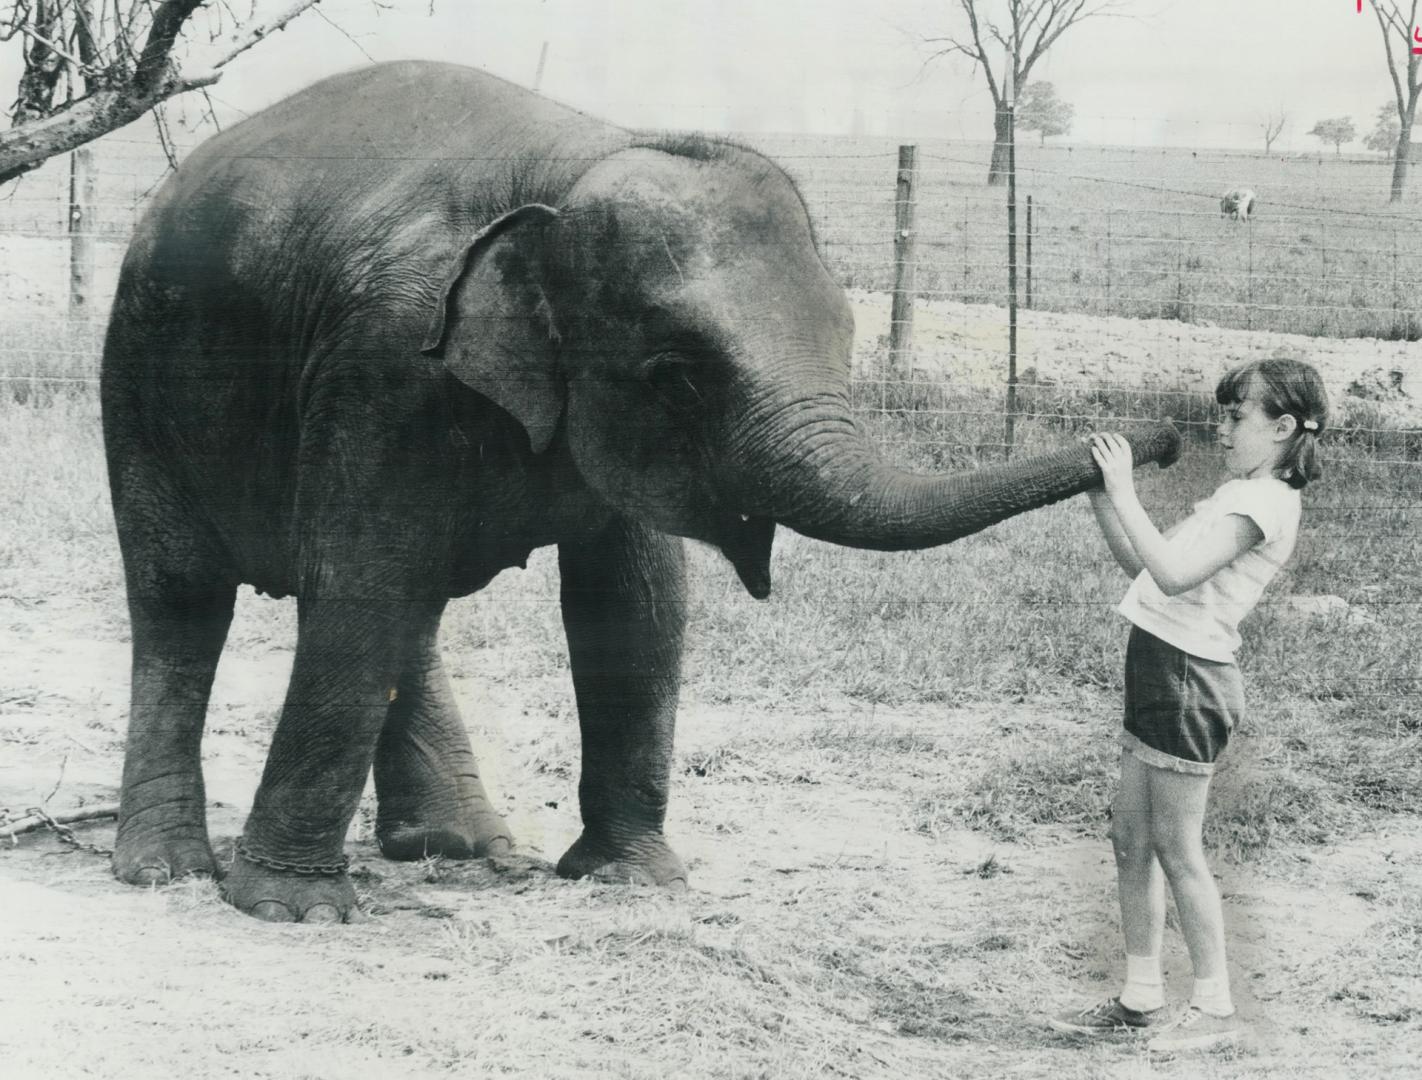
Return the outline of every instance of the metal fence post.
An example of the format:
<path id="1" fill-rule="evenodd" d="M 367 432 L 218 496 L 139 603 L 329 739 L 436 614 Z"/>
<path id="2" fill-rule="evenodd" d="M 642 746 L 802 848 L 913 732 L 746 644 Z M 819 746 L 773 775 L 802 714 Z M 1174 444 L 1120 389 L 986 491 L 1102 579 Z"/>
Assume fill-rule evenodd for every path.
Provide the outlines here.
<path id="1" fill-rule="evenodd" d="M 1183 237 L 1183 224 L 1181 215 L 1177 211 L 1177 290 L 1175 318 L 1179 321 L 1185 321 L 1185 315 L 1183 303 L 1184 244 Z"/>
<path id="2" fill-rule="evenodd" d="M 894 245 L 895 259 L 895 275 L 891 311 L 889 362 L 891 377 L 909 379 L 912 371 L 912 338 L 916 276 L 914 223 L 916 167 L 916 145 L 903 145 L 899 147 L 896 188 Z"/>
<path id="3" fill-rule="evenodd" d="M 970 271 L 969 266 L 969 249 L 968 236 L 970 211 L 969 206 L 969 198 L 965 195 L 964 200 L 963 233 L 963 285 L 961 301 L 965 303 L 969 302 L 968 285 Z"/>
<path id="4" fill-rule="evenodd" d="M 1247 284 L 1246 307 L 1246 328 L 1252 330 L 1253 302 L 1253 277 L 1252 236 L 1253 228 L 1252 224 L 1247 224 Z"/>
<path id="5" fill-rule="evenodd" d="M 1392 255 L 1393 273 L 1392 296 L 1393 322 L 1391 333 L 1402 333 L 1402 340 L 1406 340 L 1405 331 L 1401 326 L 1399 310 L 1400 302 L 1398 287 L 1398 262 L 1399 256 L 1397 227 L 1395 222 L 1392 227 Z"/>
<path id="6" fill-rule="evenodd" d="M 1018 288 L 1015 163 L 1015 110 L 1013 101 L 1009 98 L 1007 107 L 1008 119 L 1008 161 L 1007 194 L 1009 342 L 1005 429 L 1005 457 L 1010 457 L 1014 446 L 1017 387 L 1017 354 Z"/>
<path id="7" fill-rule="evenodd" d="M 1029 310 L 1033 308 L 1033 197 L 1029 194 L 1027 198 L 1026 215 L 1025 268 L 1026 273 L 1025 288 L 1025 300 L 1026 306 Z"/>
<path id="8" fill-rule="evenodd" d="M 1328 268 L 1327 229 L 1326 219 L 1320 222 L 1320 230 L 1321 238 L 1320 242 L 1321 268 L 1321 280 L 1323 296 L 1328 297 Z M 1332 324 L 1333 314 L 1331 306 L 1325 308 L 1323 325 L 1320 330 L 1326 333 Z"/>
<path id="9" fill-rule="evenodd" d="M 1108 316 L 1112 314 L 1112 258 L 1112 214 L 1109 208 L 1106 212 L 1106 312 Z"/>

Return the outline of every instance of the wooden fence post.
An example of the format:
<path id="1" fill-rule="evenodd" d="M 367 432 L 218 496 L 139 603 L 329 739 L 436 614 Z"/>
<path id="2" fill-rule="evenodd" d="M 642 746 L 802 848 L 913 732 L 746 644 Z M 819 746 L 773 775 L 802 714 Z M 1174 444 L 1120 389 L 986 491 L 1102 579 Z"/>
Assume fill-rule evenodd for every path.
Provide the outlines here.
<path id="1" fill-rule="evenodd" d="M 891 377 L 908 380 L 912 372 L 912 336 L 915 290 L 914 188 L 916 179 L 916 145 L 899 146 L 896 187 L 894 247 L 895 257 L 895 275 L 891 314 L 889 359 Z"/>
<path id="2" fill-rule="evenodd" d="M 95 277 L 96 179 L 91 148 L 85 146 L 74 150 L 70 156 L 68 227 L 70 247 L 69 308 L 71 315 L 88 313 L 91 301 L 91 291 Z"/>

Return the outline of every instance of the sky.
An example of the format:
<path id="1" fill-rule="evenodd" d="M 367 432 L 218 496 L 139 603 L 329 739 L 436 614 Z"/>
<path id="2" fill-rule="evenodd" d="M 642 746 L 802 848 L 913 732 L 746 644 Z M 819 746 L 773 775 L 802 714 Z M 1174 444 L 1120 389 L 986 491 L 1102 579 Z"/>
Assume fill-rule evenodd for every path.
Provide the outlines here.
<path id="1" fill-rule="evenodd" d="M 541 91 L 568 104 L 624 125 L 746 132 L 864 133 L 905 138 L 990 139 L 992 108 L 981 76 L 962 56 L 928 60 L 927 37 L 964 30 L 956 0 L 380 0 L 326 0 L 231 64 L 211 93 L 219 118 L 227 124 L 322 77 L 375 59 L 430 58 L 471 64 L 528 86 L 534 84 L 541 50 L 548 45 Z M 1051 81 L 1077 112 L 1069 142 L 1263 148 L 1258 126 L 1266 113 L 1282 108 L 1291 118 L 1276 149 L 1318 150 L 1307 132 L 1318 119 L 1349 114 L 1363 133 L 1371 129 L 1378 106 L 1391 97 L 1379 32 L 1367 6 L 1357 15 L 1355 0 L 1121 0 L 1121 16 L 1086 20 L 1066 33 L 1030 76 Z M 222 41 L 187 54 L 186 66 L 196 70 Z M 0 56 L 0 85 L 15 86 L 12 58 Z M 191 95 L 173 114 L 195 119 L 202 105 Z M 257 0 L 258 10 L 281 11 L 290 0 Z M 980 0 L 980 7 L 999 7 L 1002 0 Z"/>
<path id="2" fill-rule="evenodd" d="M 422 57 L 463 62 L 531 86 L 544 42 L 549 49 L 540 89 L 554 98 L 622 124 L 727 131 L 860 132 L 914 138 L 990 139 L 992 108 L 981 75 L 961 56 L 927 61 L 925 38 L 964 29 L 955 0 L 399 0 L 383 11 L 369 0 L 325 0 L 317 9 L 234 64 L 214 93 L 233 110 L 250 111 L 324 75 L 374 59 Z M 1277 149 L 1317 149 L 1307 132 L 1318 119 L 1351 114 L 1362 131 L 1370 130 L 1378 106 L 1391 96 L 1378 29 L 1366 5 L 1359 16 L 1354 0 L 1126 0 L 1118 17 L 1089 19 L 1067 32 L 1031 75 L 1049 81 L 1077 108 L 1072 142 L 1260 147 L 1259 122 L 1268 111 L 1282 107 L 1291 118 Z"/>

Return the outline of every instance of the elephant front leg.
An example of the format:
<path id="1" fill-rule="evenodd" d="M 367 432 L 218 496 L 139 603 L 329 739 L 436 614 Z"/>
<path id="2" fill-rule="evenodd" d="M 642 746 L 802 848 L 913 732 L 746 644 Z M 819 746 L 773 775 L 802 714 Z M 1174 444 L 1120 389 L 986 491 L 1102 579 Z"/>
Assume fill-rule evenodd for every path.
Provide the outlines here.
<path id="1" fill-rule="evenodd" d="M 437 854 L 453 858 L 471 858 L 509 852 L 514 841 L 501 816 L 493 808 L 481 782 L 477 764 L 438 651 L 437 631 L 444 604 L 440 604 L 426 615 L 398 683 L 376 751 L 374 773 L 378 802 L 376 834 L 382 853 L 391 859 L 414 860 Z"/>
<path id="2" fill-rule="evenodd" d="M 685 866 L 665 842 L 663 829 L 668 797 L 685 615 L 685 567 L 682 541 L 621 520 L 589 543 L 560 545 L 561 601 L 581 730 L 582 770 L 579 791 L 584 833 L 558 862 L 558 874 L 572 878 L 591 875 L 607 880 L 684 886 L 687 876 Z"/>
<path id="3" fill-rule="evenodd" d="M 426 606 L 403 600 L 344 599 L 374 595 L 368 584 L 331 582 L 331 598 L 300 600 L 298 639 L 291 680 L 265 768 L 231 871 L 223 882 L 223 895 L 239 909 L 269 921 L 346 921 L 356 912 L 354 889 L 345 871 L 344 839 L 359 800 L 411 639 L 427 615 Z"/>

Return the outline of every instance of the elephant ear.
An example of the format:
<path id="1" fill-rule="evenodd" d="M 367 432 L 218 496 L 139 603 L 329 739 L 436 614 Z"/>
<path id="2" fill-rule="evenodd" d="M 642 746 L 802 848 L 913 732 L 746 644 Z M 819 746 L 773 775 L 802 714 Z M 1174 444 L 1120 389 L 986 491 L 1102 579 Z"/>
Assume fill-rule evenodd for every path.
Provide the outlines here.
<path id="1" fill-rule="evenodd" d="M 555 208 L 531 203 L 500 216 L 481 231 L 466 248 L 448 280 L 421 351 L 443 359 L 446 367 L 462 382 L 507 411 L 525 427 L 534 453 L 547 449 L 562 415 L 566 392 L 557 368 L 558 333 L 543 285 L 545 268 L 544 243 L 546 225 L 559 215 Z"/>

